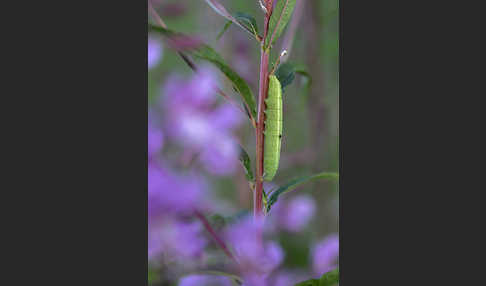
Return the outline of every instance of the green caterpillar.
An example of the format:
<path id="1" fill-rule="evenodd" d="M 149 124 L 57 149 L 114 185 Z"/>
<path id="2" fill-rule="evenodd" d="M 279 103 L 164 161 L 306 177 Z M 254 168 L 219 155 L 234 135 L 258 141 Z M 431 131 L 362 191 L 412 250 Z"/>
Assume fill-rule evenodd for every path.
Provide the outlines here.
<path id="1" fill-rule="evenodd" d="M 271 181 L 275 175 L 277 171 L 279 163 L 281 147 L 282 127 L 282 91 L 280 82 L 275 75 L 270 75 L 269 78 L 268 97 L 265 101 L 266 105 L 265 115 L 266 115 L 265 121 L 264 142 L 264 181 Z"/>

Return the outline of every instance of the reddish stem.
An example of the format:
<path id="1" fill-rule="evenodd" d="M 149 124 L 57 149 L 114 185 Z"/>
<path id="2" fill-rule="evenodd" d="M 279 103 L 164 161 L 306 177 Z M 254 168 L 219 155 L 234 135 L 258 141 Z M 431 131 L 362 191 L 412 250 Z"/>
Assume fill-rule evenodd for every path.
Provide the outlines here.
<path id="1" fill-rule="evenodd" d="M 265 15 L 264 24 L 264 35 L 261 44 L 260 74 L 259 85 L 258 112 L 258 119 L 256 131 L 256 185 L 254 195 L 254 215 L 256 219 L 263 215 L 263 204 L 262 200 L 263 194 L 263 175 L 264 153 L 264 136 L 265 104 L 268 86 L 269 51 L 264 49 L 265 41 L 268 35 L 268 27 L 271 12 Z"/>
<path id="2" fill-rule="evenodd" d="M 235 258 L 229 250 L 226 245 L 224 241 L 219 237 L 206 218 L 201 212 L 195 210 L 195 214 L 198 219 L 202 222 L 205 228 L 209 233 L 212 237 L 218 246 L 222 249 L 225 254 L 235 262 L 237 263 L 236 259 Z"/>
<path id="3" fill-rule="evenodd" d="M 165 23 L 158 14 L 153 7 L 150 0 L 149 2 L 148 0 L 148 5 L 149 9 L 153 16 L 156 20 L 159 25 L 167 29 L 167 27 Z"/>

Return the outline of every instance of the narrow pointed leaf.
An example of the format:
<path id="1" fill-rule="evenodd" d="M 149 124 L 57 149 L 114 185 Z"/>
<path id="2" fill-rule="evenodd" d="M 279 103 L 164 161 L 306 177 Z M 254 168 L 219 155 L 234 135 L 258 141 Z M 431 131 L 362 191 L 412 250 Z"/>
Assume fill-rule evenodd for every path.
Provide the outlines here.
<path id="1" fill-rule="evenodd" d="M 218 34 L 216 38 L 217 42 L 218 41 L 231 25 L 232 23 L 232 21 L 227 21 L 223 28 Z"/>
<path id="2" fill-rule="evenodd" d="M 250 182 L 253 182 L 254 180 L 254 176 L 251 168 L 251 164 L 249 156 L 245 150 L 239 145 L 240 152 L 239 156 L 239 160 L 243 167 L 244 167 L 246 179 Z"/>
<path id="3" fill-rule="evenodd" d="M 322 275 L 320 279 L 312 279 L 301 282 L 294 285 L 295 286 L 333 286 L 339 283 L 339 269 L 335 269 Z"/>
<path id="4" fill-rule="evenodd" d="M 251 162 L 249 156 L 245 150 L 239 145 L 240 151 L 239 160 L 245 170 L 245 174 L 246 178 L 249 183 L 251 189 L 253 190 L 254 188 L 254 183 L 255 179 L 251 168 Z M 267 205 L 268 201 L 268 197 L 264 189 L 262 189 L 263 193 L 263 201 L 265 208 Z"/>
<path id="5" fill-rule="evenodd" d="M 235 24 L 251 34 L 253 34 L 253 31 L 239 23 L 237 19 L 228 12 L 224 6 L 217 1 L 215 0 L 205 0 L 212 9 L 222 16 L 231 21 Z"/>
<path id="6" fill-rule="evenodd" d="M 159 276 L 158 274 L 153 268 L 149 267 L 148 270 L 148 280 L 149 284 L 153 283 L 158 282 L 159 278 Z"/>
<path id="7" fill-rule="evenodd" d="M 294 66 L 290 63 L 286 62 L 286 63 L 281 64 L 276 71 L 275 74 L 279 81 L 280 81 L 282 89 L 282 92 L 284 92 L 286 86 L 290 85 L 294 79 L 295 77 L 295 70 Z"/>
<path id="8" fill-rule="evenodd" d="M 312 84 L 312 77 L 309 72 L 308 72 L 306 67 L 303 65 L 295 65 L 294 67 L 294 71 L 302 76 L 306 77 L 308 81 L 307 81 L 306 85 L 309 86 Z"/>
<path id="9" fill-rule="evenodd" d="M 164 36 L 170 39 L 170 43 L 171 47 L 179 51 L 195 49 L 199 47 L 203 44 L 201 40 L 196 37 L 190 36 L 180 33 L 155 25 L 149 23 L 149 31 L 159 33 Z"/>
<path id="10" fill-rule="evenodd" d="M 319 286 L 319 281 L 320 283 L 319 279 L 309 279 L 311 280 L 307 280 L 296 284 L 293 286 Z"/>
<path id="11" fill-rule="evenodd" d="M 156 32 L 157 32 L 167 37 L 169 37 L 177 35 L 178 33 L 174 31 L 170 30 L 160 26 L 155 25 L 151 23 L 149 23 L 148 26 L 149 31 Z"/>
<path id="12" fill-rule="evenodd" d="M 254 17 L 249 14 L 248 14 L 241 12 L 236 12 L 234 15 L 234 16 L 241 24 L 245 26 L 247 30 L 251 31 L 256 38 L 258 38 L 258 26 L 256 21 Z"/>
<path id="13" fill-rule="evenodd" d="M 312 79 L 311 75 L 308 73 L 304 65 L 298 64 L 297 65 L 289 62 L 284 62 L 286 63 L 281 64 L 276 71 L 275 74 L 281 83 L 283 93 L 285 91 L 285 87 L 291 84 L 295 78 L 295 74 L 299 74 L 307 78 L 307 83 L 305 85 L 310 86 Z"/>
<path id="14" fill-rule="evenodd" d="M 233 16 L 244 28 L 245 30 L 250 32 L 258 41 L 260 41 L 260 37 L 258 33 L 258 27 L 256 21 L 254 17 L 248 14 L 241 12 L 236 12 Z M 234 21 L 229 20 L 224 26 L 222 30 L 218 33 L 216 40 L 219 40 L 231 25 Z"/>
<path id="15" fill-rule="evenodd" d="M 250 111 L 253 117 L 256 118 L 256 104 L 255 99 L 247 83 L 234 71 L 229 67 L 221 56 L 214 50 L 210 46 L 206 45 L 202 45 L 199 49 L 193 51 L 193 56 L 200 59 L 205 60 L 209 62 L 215 66 L 232 82 L 234 87 L 243 98 L 244 102 L 247 104 Z"/>
<path id="16" fill-rule="evenodd" d="M 279 0 L 276 5 L 272 13 L 269 24 L 268 36 L 265 45 L 266 49 L 275 42 L 279 37 L 282 33 L 291 17 L 296 1 L 297 0 Z"/>
<path id="17" fill-rule="evenodd" d="M 268 204 L 268 198 L 267 194 L 263 188 L 262 189 L 262 195 L 263 193 L 262 199 L 264 206 L 265 209 Z"/>
<path id="18" fill-rule="evenodd" d="M 267 210 L 268 213 L 270 211 L 271 207 L 278 199 L 278 197 L 284 193 L 290 192 L 300 185 L 309 181 L 317 179 L 321 179 L 338 180 L 339 176 L 338 173 L 323 172 L 316 174 L 307 176 L 299 177 L 280 187 L 278 189 L 271 193 L 268 203 Z"/>
<path id="19" fill-rule="evenodd" d="M 320 278 L 320 281 L 319 286 L 333 286 L 339 283 L 339 270 L 337 267 L 336 269 L 326 273 Z"/>

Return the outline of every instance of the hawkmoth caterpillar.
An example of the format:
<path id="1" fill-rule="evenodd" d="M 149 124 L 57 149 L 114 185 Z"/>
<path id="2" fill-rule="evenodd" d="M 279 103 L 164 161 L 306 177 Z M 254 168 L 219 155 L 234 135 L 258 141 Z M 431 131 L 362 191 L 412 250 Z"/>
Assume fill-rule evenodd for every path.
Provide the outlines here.
<path id="1" fill-rule="evenodd" d="M 281 147 L 282 127 L 283 120 L 282 115 L 282 91 L 280 82 L 275 75 L 271 74 L 269 77 L 268 96 L 265 100 L 266 107 L 265 114 L 264 146 L 264 181 L 271 181 L 275 175 L 277 171 L 279 163 Z"/>

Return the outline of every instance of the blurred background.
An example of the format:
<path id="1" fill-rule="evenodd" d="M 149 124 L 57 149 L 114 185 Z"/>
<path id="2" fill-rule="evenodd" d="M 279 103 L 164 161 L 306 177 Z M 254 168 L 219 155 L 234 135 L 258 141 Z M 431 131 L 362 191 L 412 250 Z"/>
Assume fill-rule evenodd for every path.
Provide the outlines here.
<path id="1" fill-rule="evenodd" d="M 288 62 L 304 65 L 313 79 L 310 85 L 305 77 L 298 75 L 290 86 L 286 87 L 283 97 L 283 133 L 280 166 L 272 184 L 279 186 L 296 177 L 324 171 L 339 172 L 339 126 L 338 69 L 339 65 L 338 0 L 297 0 L 292 20 L 272 50 L 271 63 L 275 60 L 280 51 L 285 48 L 289 51 Z M 250 35 L 234 25 L 230 26 L 220 39 L 215 40 L 227 21 L 213 10 L 202 0 L 152 0 L 151 4 L 170 29 L 200 38 L 218 51 L 232 68 L 247 81 L 254 95 L 258 95 L 259 45 Z M 275 238 L 286 253 L 282 268 L 312 273 L 312 248 L 323 239 L 338 233 L 338 182 L 318 180 L 306 184 L 279 198 L 278 204 L 288 204 L 298 197 L 302 202 L 311 197 L 311 216 L 305 227 L 299 228 L 298 232 L 283 228 Z M 156 34 L 149 33 L 149 61 L 148 86 L 149 110 L 163 110 L 163 99 L 168 82 L 175 75 L 189 81 L 195 74 L 175 52 L 169 48 L 165 39 Z M 217 210 L 227 216 L 252 208 L 252 196 L 242 168 L 238 168 L 234 173 L 227 175 L 214 175 L 209 172 L 203 173 L 212 192 L 224 206 Z M 231 13 L 242 12 L 255 16 L 259 30 L 263 30 L 263 14 L 256 0 L 219 0 Z M 238 141 L 247 151 L 254 166 L 255 159 L 255 135 L 249 121 L 245 120 L 233 131 Z M 163 278 L 164 270 L 152 264 L 149 278 L 151 285 L 176 285 Z M 172 149 L 165 138 L 163 154 L 167 161 L 184 153 L 176 148 Z M 239 103 L 240 98 L 231 88 L 227 80 L 222 77 L 217 79 L 220 87 Z M 164 115 L 156 117 L 152 121 L 161 121 Z M 155 23 L 153 17 L 149 12 L 149 20 Z M 155 127 L 163 123 L 154 122 Z"/>

